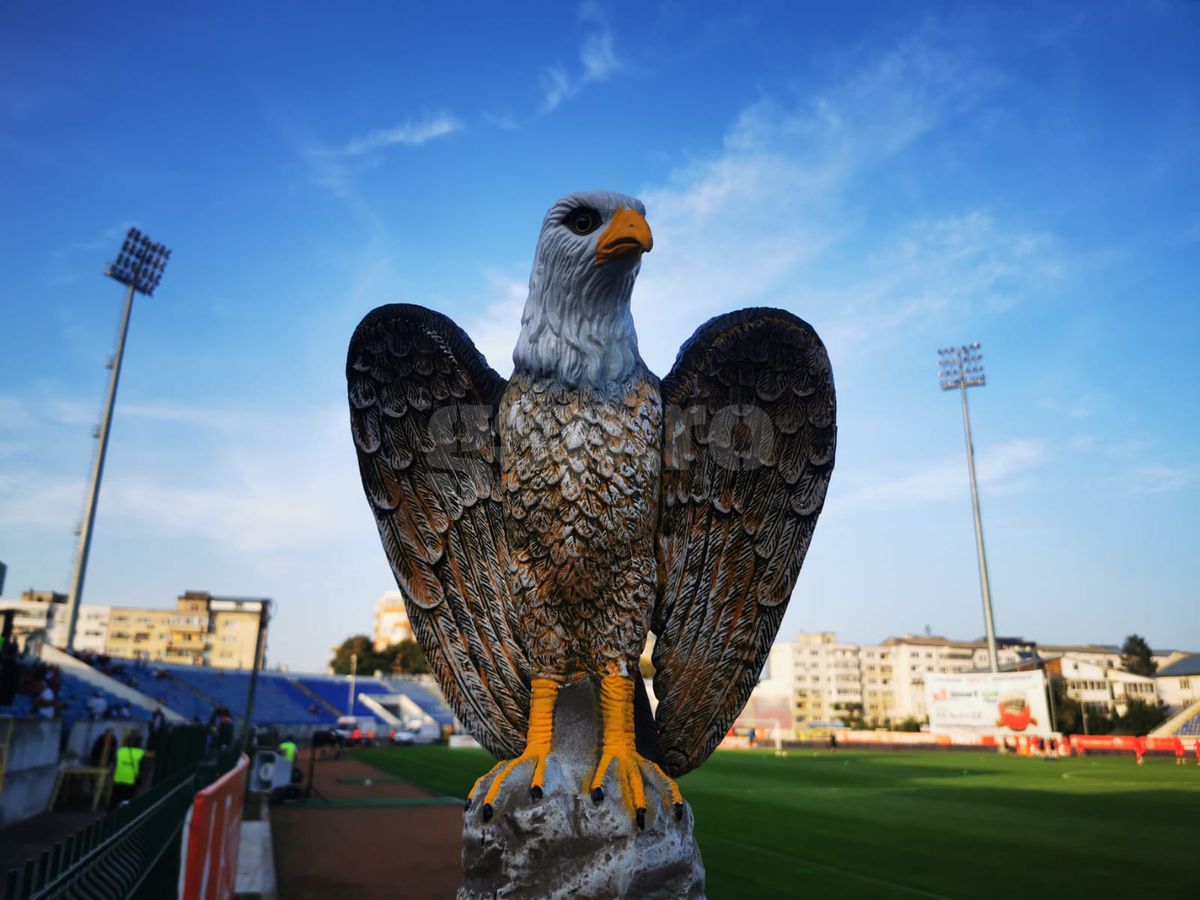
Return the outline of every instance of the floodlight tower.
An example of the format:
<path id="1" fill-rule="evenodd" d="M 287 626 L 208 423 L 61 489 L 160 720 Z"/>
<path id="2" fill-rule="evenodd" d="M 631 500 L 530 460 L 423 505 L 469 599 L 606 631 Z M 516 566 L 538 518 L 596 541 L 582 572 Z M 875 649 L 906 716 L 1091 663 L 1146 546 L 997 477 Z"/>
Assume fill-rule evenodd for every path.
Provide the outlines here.
<path id="1" fill-rule="evenodd" d="M 117 260 L 106 268 L 105 275 L 127 286 L 123 315 L 115 353 L 109 364 L 111 371 L 101 424 L 97 434 L 98 443 L 92 469 L 66 611 L 67 621 L 66 649 L 70 652 L 73 646 L 95 515 L 131 311 L 135 292 L 151 296 L 158 285 L 171 251 L 164 245 L 156 243 L 136 228 L 129 228 Z"/>
<path id="2" fill-rule="evenodd" d="M 975 342 L 965 346 L 941 348 L 938 352 L 939 381 L 942 391 L 959 390 L 961 399 L 978 560 L 990 670 L 998 673 L 999 668 L 986 557 L 977 487 L 967 394 L 967 387 L 985 386 L 986 380 L 982 364 L 981 343 Z"/>

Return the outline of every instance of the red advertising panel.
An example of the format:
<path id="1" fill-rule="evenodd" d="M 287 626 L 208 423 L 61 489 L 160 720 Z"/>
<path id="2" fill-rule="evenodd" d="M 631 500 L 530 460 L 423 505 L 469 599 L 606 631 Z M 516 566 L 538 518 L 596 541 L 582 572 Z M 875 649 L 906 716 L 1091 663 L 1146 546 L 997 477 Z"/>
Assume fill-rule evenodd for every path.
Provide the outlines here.
<path id="1" fill-rule="evenodd" d="M 180 897 L 184 900 L 232 900 L 235 893 L 237 865 L 244 797 L 249 761 L 243 753 L 236 766 L 207 788 L 196 794 L 185 832 Z"/>

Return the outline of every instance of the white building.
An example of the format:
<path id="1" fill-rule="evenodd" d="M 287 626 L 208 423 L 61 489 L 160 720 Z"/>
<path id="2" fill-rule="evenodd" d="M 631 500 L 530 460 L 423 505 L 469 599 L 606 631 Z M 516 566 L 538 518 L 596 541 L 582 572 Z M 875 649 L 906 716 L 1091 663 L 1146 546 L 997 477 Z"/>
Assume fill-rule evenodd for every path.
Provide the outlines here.
<path id="1" fill-rule="evenodd" d="M 1189 654 L 1159 669 L 1154 679 L 1159 698 L 1174 711 L 1178 711 L 1192 704 L 1200 701 L 1200 654 Z"/>
<path id="2" fill-rule="evenodd" d="M 1119 668 L 1098 664 L 1089 657 L 1068 654 L 1047 661 L 1047 670 L 1063 678 L 1067 695 L 1088 709 L 1096 712 L 1125 714 L 1131 701 L 1138 700 L 1154 706 L 1159 700 L 1154 678 L 1129 673 Z"/>
<path id="3" fill-rule="evenodd" d="M 13 612 L 13 635 L 20 638 L 35 633 L 43 633 L 47 641 L 52 644 L 65 640 L 65 619 L 62 619 L 62 611 L 65 607 L 66 596 L 55 592 L 41 591 L 24 591 L 20 599 L 0 599 L 0 610 Z"/>
<path id="4" fill-rule="evenodd" d="M 105 652 L 111 607 L 107 606 L 94 606 L 85 604 L 80 606 L 76 626 L 74 646 L 77 651 L 91 651 L 101 655 Z M 62 646 L 61 642 L 55 646 Z"/>

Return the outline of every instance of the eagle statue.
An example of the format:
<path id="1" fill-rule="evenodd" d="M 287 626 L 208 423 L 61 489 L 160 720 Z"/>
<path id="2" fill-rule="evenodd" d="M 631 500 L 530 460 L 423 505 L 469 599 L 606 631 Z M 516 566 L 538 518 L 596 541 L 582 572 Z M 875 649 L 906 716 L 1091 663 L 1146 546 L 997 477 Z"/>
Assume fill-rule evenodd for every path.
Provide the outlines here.
<path id="1" fill-rule="evenodd" d="M 827 351 L 811 326 L 786 311 L 757 307 L 719 316 L 698 328 L 661 382 L 640 357 L 629 301 L 643 256 L 654 244 L 642 202 L 627 195 L 599 191 L 568 194 L 553 204 L 542 223 L 509 380 L 493 371 L 465 333 L 444 315 L 415 305 L 386 305 L 366 315 L 351 338 L 346 369 L 352 431 L 365 492 L 417 638 L 458 720 L 500 761 L 481 807 L 485 822 L 505 778 L 526 761 L 532 798 L 540 799 L 553 737 L 555 699 L 562 685 L 590 678 L 599 699 L 601 743 L 593 778 L 581 788 L 600 803 L 610 768 L 631 816 L 643 825 L 648 780 L 680 817 L 684 802 L 673 779 L 702 763 L 728 731 L 755 686 L 793 589 L 825 498 L 835 456 L 835 393 Z M 652 714 L 638 665 L 649 631 L 653 631 L 656 711 Z M 477 805 L 481 777 L 466 804 Z"/>

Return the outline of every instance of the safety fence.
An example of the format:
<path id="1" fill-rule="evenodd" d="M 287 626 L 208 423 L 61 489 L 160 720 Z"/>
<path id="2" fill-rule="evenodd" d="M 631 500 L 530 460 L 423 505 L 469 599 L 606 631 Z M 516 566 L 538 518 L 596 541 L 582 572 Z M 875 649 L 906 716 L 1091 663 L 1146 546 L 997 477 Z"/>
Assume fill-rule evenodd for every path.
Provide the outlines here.
<path id="1" fill-rule="evenodd" d="M 89 898 L 147 900 L 178 895 L 183 826 L 196 794 L 233 767 L 239 756 L 234 748 L 225 748 L 182 769 L 170 770 L 168 746 L 164 746 L 163 764 L 156 767 L 155 783 L 149 790 L 15 868 L 9 870 L 4 880 L 4 900 L 41 900 L 45 898 Z M 196 751 L 193 741 L 177 738 L 175 763 L 182 763 Z"/>

